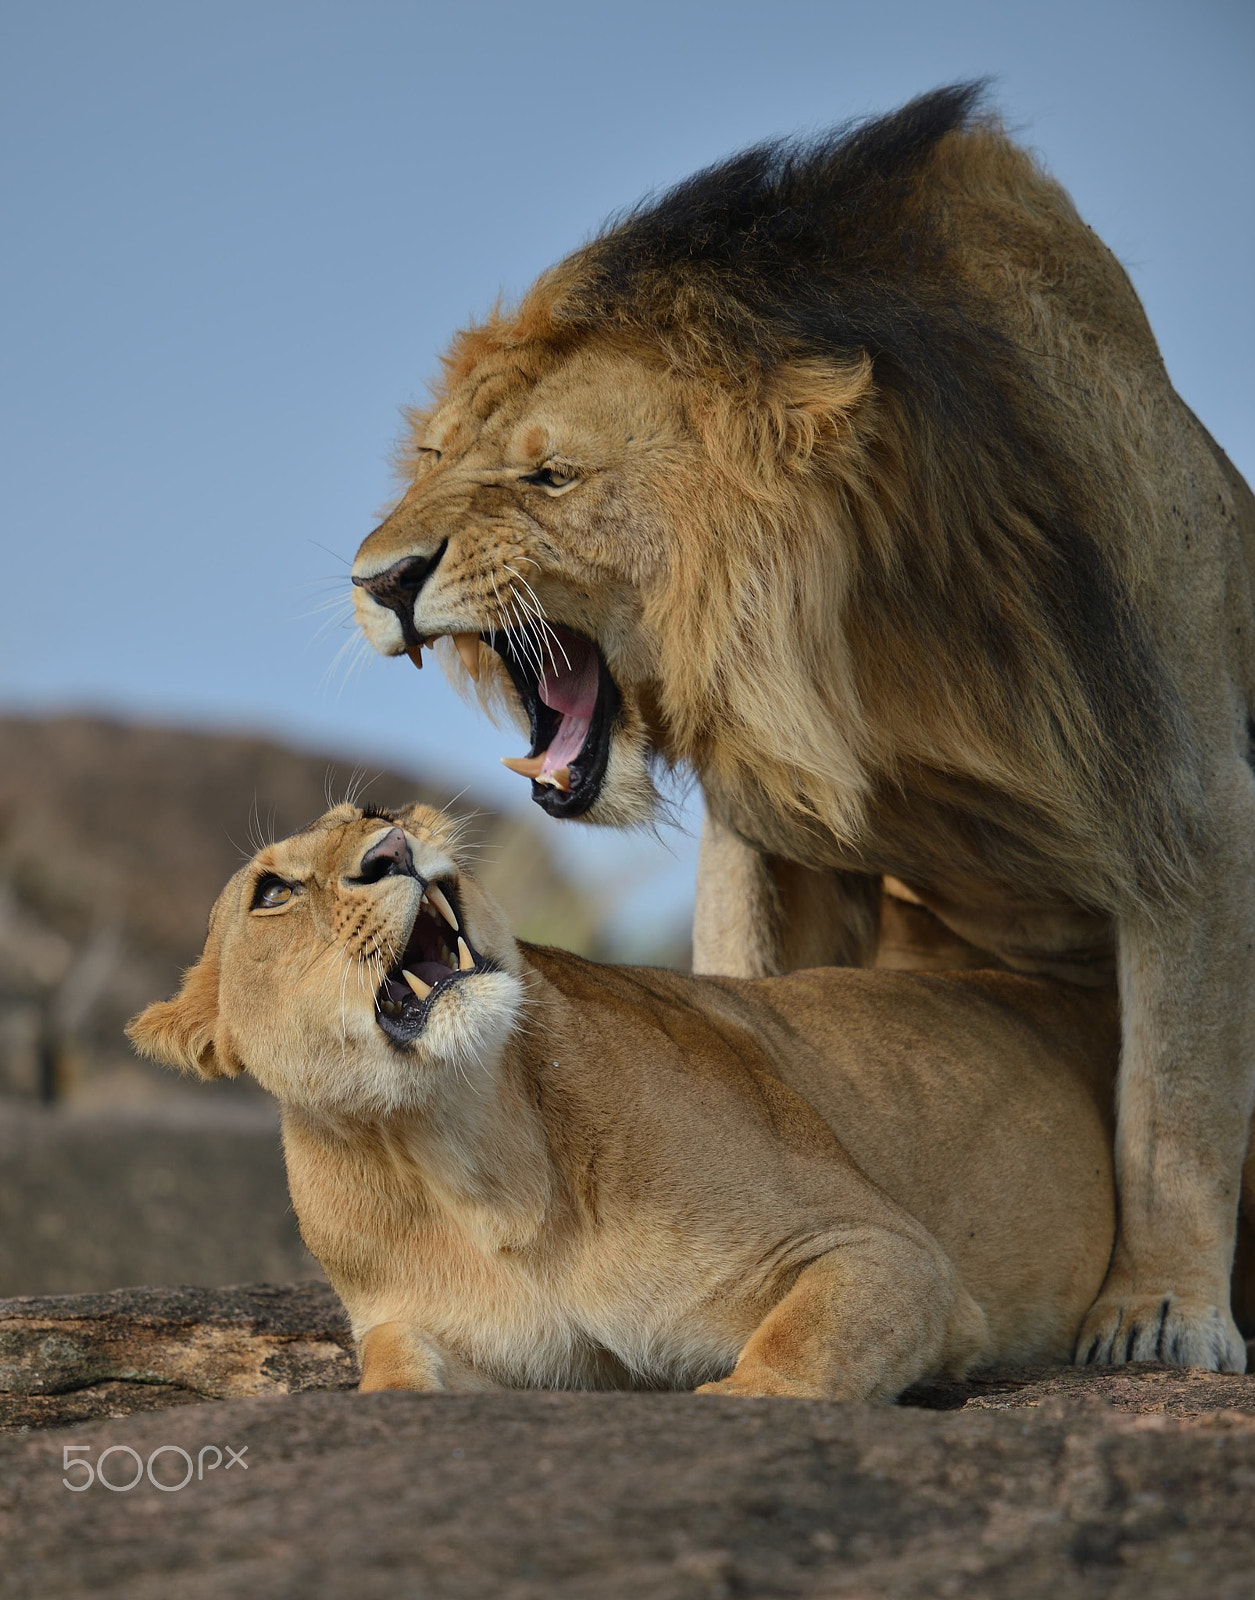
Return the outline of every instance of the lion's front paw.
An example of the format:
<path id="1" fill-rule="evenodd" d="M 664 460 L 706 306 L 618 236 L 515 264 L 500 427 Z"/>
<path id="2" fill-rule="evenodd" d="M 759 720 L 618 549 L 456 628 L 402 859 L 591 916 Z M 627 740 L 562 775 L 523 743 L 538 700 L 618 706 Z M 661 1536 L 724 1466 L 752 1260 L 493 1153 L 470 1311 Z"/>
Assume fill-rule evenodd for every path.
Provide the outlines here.
<path id="1" fill-rule="evenodd" d="M 1077 1339 L 1074 1358 L 1076 1365 L 1120 1365 L 1137 1361 L 1156 1361 L 1176 1366 L 1240 1373 L 1246 1371 L 1246 1347 L 1227 1307 L 1182 1298 L 1168 1292 L 1159 1295 L 1103 1296 L 1094 1304 L 1087 1315 Z"/>

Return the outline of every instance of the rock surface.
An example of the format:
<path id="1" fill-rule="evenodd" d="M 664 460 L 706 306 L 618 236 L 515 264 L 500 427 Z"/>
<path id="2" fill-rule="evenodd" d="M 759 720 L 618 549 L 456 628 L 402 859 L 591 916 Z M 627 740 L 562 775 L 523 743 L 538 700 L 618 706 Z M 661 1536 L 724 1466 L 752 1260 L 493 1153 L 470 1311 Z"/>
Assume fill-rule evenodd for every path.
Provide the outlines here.
<path id="1" fill-rule="evenodd" d="M 0 1429 L 51 1427 L 214 1399 L 353 1387 L 358 1378 L 347 1325 L 334 1293 L 322 1282 L 279 1287 L 126 1289 L 100 1294 L 0 1300 Z"/>
<path id="2" fill-rule="evenodd" d="M 307 1392 L 354 1381 L 342 1320 L 325 1285 L 219 1291 L 151 1290 L 0 1304 L 0 1367 L 15 1430 L 0 1440 L 0 1595 L 79 1594 L 140 1600 L 257 1596 L 537 1600 L 718 1600 L 722 1597 L 988 1597 L 992 1600 L 1247 1598 L 1255 1569 L 1255 1379 L 1142 1367 L 1088 1372 L 1047 1368 L 984 1372 L 969 1383 L 920 1386 L 897 1408 L 665 1395 L 500 1394 L 461 1397 Z M 178 1406 L 164 1415 L 131 1415 L 142 1392 Z M 64 1484 L 86 1480 L 106 1452 L 104 1475 L 79 1493 Z"/>

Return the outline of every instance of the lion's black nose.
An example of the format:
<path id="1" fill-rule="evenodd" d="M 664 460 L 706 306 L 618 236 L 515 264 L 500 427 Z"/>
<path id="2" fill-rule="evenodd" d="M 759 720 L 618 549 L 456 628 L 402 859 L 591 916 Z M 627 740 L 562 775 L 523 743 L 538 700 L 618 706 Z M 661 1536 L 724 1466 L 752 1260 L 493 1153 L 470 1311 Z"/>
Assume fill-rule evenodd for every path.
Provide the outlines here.
<path id="1" fill-rule="evenodd" d="M 367 882 L 374 882 L 393 874 L 414 875 L 413 863 L 408 841 L 403 828 L 395 827 L 365 853 L 360 864 L 360 879 Z"/>
<path id="2" fill-rule="evenodd" d="M 414 607 L 421 590 L 440 562 L 447 548 L 447 538 L 431 556 L 414 556 L 405 558 L 382 572 L 370 577 L 353 576 L 353 584 L 364 589 L 380 604 L 392 610 L 400 621 L 406 648 L 412 648 L 424 642 L 414 626 Z"/>

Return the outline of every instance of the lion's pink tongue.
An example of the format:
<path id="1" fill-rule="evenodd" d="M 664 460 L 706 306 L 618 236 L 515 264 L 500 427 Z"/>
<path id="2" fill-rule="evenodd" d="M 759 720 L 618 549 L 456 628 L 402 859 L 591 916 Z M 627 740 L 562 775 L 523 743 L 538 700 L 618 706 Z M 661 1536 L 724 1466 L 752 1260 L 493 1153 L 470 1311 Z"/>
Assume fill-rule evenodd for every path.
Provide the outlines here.
<path id="1" fill-rule="evenodd" d="M 551 670 L 543 675 L 539 682 L 539 696 L 546 705 L 562 714 L 558 730 L 544 754 L 541 770 L 542 777 L 569 765 L 578 755 L 587 737 L 596 705 L 599 675 L 596 651 L 585 641 L 561 628 L 559 632 L 561 648 L 554 648 Z"/>

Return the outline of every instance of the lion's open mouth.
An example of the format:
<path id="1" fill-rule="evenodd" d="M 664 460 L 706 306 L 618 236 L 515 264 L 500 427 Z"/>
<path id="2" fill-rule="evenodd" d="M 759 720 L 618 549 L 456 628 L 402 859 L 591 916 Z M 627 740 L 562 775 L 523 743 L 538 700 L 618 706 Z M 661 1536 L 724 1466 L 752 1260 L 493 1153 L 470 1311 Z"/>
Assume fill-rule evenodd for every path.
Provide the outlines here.
<path id="1" fill-rule="evenodd" d="M 578 817 L 593 804 L 601 790 L 608 764 L 612 729 L 621 705 L 618 689 L 596 645 L 563 626 L 548 627 L 543 658 L 533 636 L 512 630 L 486 633 L 480 637 L 500 656 L 528 713 L 532 743 L 527 758 L 507 759 L 505 764 L 532 780 L 532 799 L 555 818 Z"/>
<path id="2" fill-rule="evenodd" d="M 395 1043 L 409 1044 L 423 1031 L 436 998 L 458 979 L 480 972 L 495 971 L 497 964 L 475 952 L 464 934 L 454 885 L 448 882 L 427 884 L 401 955 L 383 979 L 376 994 L 376 1022 Z"/>

